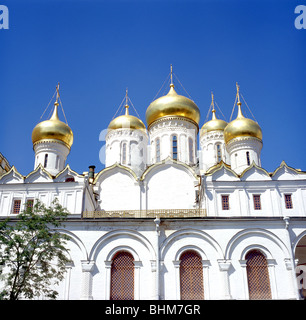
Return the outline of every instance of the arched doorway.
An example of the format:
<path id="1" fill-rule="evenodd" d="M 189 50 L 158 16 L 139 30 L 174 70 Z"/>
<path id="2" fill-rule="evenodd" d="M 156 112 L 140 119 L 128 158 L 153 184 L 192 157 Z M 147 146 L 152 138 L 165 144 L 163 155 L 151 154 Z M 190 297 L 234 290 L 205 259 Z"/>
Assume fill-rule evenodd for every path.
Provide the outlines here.
<path id="1" fill-rule="evenodd" d="M 295 258 L 297 261 L 296 275 L 297 277 L 298 287 L 301 300 L 302 299 L 306 299 L 306 235 L 301 238 L 296 247 L 295 252 Z"/>
<path id="2" fill-rule="evenodd" d="M 272 299 L 268 267 L 266 258 L 261 251 L 257 250 L 251 250 L 246 254 L 246 258 L 247 262 L 246 265 L 247 275 L 249 294 L 249 300 L 263 300 Z"/>
<path id="3" fill-rule="evenodd" d="M 180 280 L 181 300 L 199 300 L 204 299 L 203 274 L 202 260 L 199 254 L 193 250 L 189 250 L 182 253 L 180 257 Z"/>
<path id="4" fill-rule="evenodd" d="M 114 257 L 112 261 L 111 270 L 111 285 L 110 300 L 134 300 L 134 259 L 132 255 L 128 252 L 124 251 L 119 251 Z"/>

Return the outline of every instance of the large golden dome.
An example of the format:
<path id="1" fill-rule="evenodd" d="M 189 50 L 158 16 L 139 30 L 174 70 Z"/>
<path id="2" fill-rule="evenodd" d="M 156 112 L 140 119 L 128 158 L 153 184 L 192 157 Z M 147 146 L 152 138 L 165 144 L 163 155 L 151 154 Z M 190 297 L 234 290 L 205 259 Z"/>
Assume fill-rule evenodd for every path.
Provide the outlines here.
<path id="1" fill-rule="evenodd" d="M 161 118 L 170 116 L 174 116 L 183 117 L 191 120 L 198 125 L 200 118 L 200 111 L 196 104 L 191 100 L 186 97 L 177 94 L 174 88 L 174 86 L 171 82 L 170 89 L 168 94 L 157 99 L 152 102 L 149 106 L 146 112 L 146 120 L 148 127 L 155 121 Z"/>
<path id="2" fill-rule="evenodd" d="M 114 130 L 117 129 L 122 129 L 126 128 L 130 129 L 139 130 L 146 132 L 146 128 L 143 122 L 138 118 L 134 116 L 130 115 L 128 110 L 129 106 L 127 105 L 124 107 L 126 108 L 125 115 L 120 115 L 122 116 L 117 117 L 111 121 L 108 127 L 108 131 Z"/>
<path id="3" fill-rule="evenodd" d="M 224 139 L 226 144 L 230 142 L 232 140 L 236 138 L 249 136 L 250 137 L 254 137 L 262 141 L 262 131 L 259 125 L 254 121 L 250 119 L 244 117 L 241 110 L 241 103 L 242 102 L 238 101 L 238 113 L 237 118 L 229 123 L 224 130 Z"/>
<path id="4" fill-rule="evenodd" d="M 68 125 L 63 122 L 59 120 L 57 108 L 59 103 L 57 101 L 54 106 L 54 110 L 52 115 L 50 119 L 42 122 L 38 123 L 33 130 L 32 134 L 32 138 L 33 146 L 37 143 L 44 141 L 59 141 L 63 143 L 70 149 L 73 143 L 73 133 L 71 129 Z"/>

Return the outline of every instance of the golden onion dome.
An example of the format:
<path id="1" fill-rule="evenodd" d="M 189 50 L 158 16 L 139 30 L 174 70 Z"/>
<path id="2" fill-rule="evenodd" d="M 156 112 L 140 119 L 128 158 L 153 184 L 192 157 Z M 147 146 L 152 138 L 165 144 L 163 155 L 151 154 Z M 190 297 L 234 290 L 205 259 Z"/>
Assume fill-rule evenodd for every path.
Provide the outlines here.
<path id="1" fill-rule="evenodd" d="M 213 106 L 212 113 L 212 119 L 204 124 L 201 129 L 200 134 L 200 136 L 211 131 L 224 131 L 225 127 L 229 124 L 225 121 L 217 118 L 215 112 L 216 114 L 216 111 L 214 107 L 214 97 L 212 93 L 212 101 L 211 105 Z"/>
<path id="2" fill-rule="evenodd" d="M 126 107 L 125 114 L 126 115 L 122 115 L 118 117 L 117 117 L 111 121 L 108 127 L 108 131 L 119 129 L 125 129 L 141 130 L 145 132 L 146 132 L 146 128 L 143 122 L 138 118 L 134 116 L 130 115 L 128 109 L 129 107 L 126 103 L 125 109 Z"/>
<path id="3" fill-rule="evenodd" d="M 215 113 L 215 109 L 213 112 L 212 120 L 211 120 L 207 122 L 202 126 L 200 136 L 211 131 L 224 131 L 225 127 L 229 124 L 227 122 L 221 119 L 217 119 Z"/>
<path id="4" fill-rule="evenodd" d="M 171 83 L 170 88 L 168 94 L 159 98 L 155 100 L 151 103 L 146 111 L 146 120 L 148 127 L 155 121 L 162 118 L 170 116 L 174 116 L 183 117 L 191 120 L 198 125 L 200 118 L 200 111 L 196 104 L 191 100 L 184 96 L 178 95 L 174 89 L 173 83 Z"/>
<path id="5" fill-rule="evenodd" d="M 241 110 L 241 104 L 239 96 L 239 87 L 237 84 L 238 109 L 238 113 L 237 118 L 229 123 L 224 130 L 224 136 L 225 142 L 226 144 L 230 142 L 232 140 L 236 138 L 243 137 L 247 137 L 247 136 L 256 138 L 262 141 L 262 131 L 258 123 L 250 119 L 244 117 Z"/>
<path id="6" fill-rule="evenodd" d="M 68 125 L 63 122 L 59 120 L 57 107 L 59 106 L 57 100 L 54 105 L 54 110 L 52 115 L 50 119 L 39 123 L 34 127 L 32 134 L 32 138 L 33 146 L 38 143 L 44 141 L 58 141 L 63 143 L 70 149 L 73 143 L 73 133 L 71 129 Z"/>

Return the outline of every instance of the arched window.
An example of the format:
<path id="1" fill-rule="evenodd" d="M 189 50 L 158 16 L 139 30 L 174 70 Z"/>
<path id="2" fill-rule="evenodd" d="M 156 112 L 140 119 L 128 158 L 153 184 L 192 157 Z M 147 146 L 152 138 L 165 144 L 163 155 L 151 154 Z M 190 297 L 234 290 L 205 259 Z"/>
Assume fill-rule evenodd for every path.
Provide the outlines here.
<path id="1" fill-rule="evenodd" d="M 44 168 L 46 168 L 48 163 L 48 154 L 45 154 L 44 163 Z"/>
<path id="2" fill-rule="evenodd" d="M 112 261 L 111 270 L 111 285 L 110 300 L 134 300 L 134 260 L 133 255 L 125 251 L 119 251 L 115 256 Z"/>
<path id="3" fill-rule="evenodd" d="M 189 149 L 189 161 L 190 163 L 194 163 L 194 156 L 193 141 L 191 137 L 188 139 Z"/>
<path id="4" fill-rule="evenodd" d="M 219 163 L 222 159 L 221 145 L 219 144 L 217 144 L 216 147 L 216 154 L 217 162 Z"/>
<path id="5" fill-rule="evenodd" d="M 122 164 L 126 164 L 127 162 L 127 145 L 128 144 L 124 143 L 122 145 Z"/>
<path id="6" fill-rule="evenodd" d="M 74 177 L 67 175 L 65 179 L 65 182 L 75 182 L 75 181 Z"/>
<path id="7" fill-rule="evenodd" d="M 56 167 L 58 170 L 59 166 L 59 157 L 57 154 L 56 159 Z"/>
<path id="8" fill-rule="evenodd" d="M 201 257 L 200 258 L 199 254 L 192 250 L 183 252 L 180 258 L 181 262 L 180 263 L 180 280 L 181 300 L 199 300 L 204 299 L 203 272 L 203 269 Z"/>
<path id="9" fill-rule="evenodd" d="M 248 150 L 246 153 L 247 165 L 250 166 L 250 156 Z"/>
<path id="10" fill-rule="evenodd" d="M 178 158 L 178 144 L 177 137 L 178 136 L 174 135 L 172 137 L 172 158 L 175 160 L 179 159 Z"/>
<path id="11" fill-rule="evenodd" d="M 155 144 L 156 158 L 156 162 L 160 162 L 160 138 L 157 138 Z"/>
<path id="12" fill-rule="evenodd" d="M 298 286 L 300 297 L 301 299 L 305 300 L 306 294 L 306 243 L 306 236 L 304 235 L 299 241 L 297 244 L 295 251 L 295 258 L 298 262 L 298 265 L 296 269 L 296 273 Z"/>
<path id="13" fill-rule="evenodd" d="M 266 259 L 264 255 L 258 250 L 253 250 L 248 252 L 246 256 L 247 263 L 246 264 L 249 293 L 249 300 L 264 300 L 271 299 L 271 292 L 269 276 L 268 267 Z"/>

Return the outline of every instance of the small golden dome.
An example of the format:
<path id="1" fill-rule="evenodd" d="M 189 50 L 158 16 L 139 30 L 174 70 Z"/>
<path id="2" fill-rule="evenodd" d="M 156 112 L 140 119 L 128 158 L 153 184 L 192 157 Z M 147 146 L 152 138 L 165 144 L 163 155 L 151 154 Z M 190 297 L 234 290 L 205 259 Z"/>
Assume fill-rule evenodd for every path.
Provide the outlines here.
<path id="1" fill-rule="evenodd" d="M 217 118 L 215 113 L 216 113 L 214 106 L 213 93 L 212 96 L 212 103 L 211 105 L 213 106 L 212 113 L 212 120 L 209 121 L 205 123 L 202 127 L 200 132 L 200 136 L 211 131 L 224 131 L 225 127 L 229 124 L 225 121 Z"/>
<path id="2" fill-rule="evenodd" d="M 214 113 L 212 119 L 213 120 L 211 120 L 207 122 L 202 126 L 200 136 L 201 136 L 206 133 L 212 131 L 223 131 L 228 124 L 227 122 L 221 119 L 217 119 Z"/>
<path id="3" fill-rule="evenodd" d="M 155 121 L 161 118 L 169 116 L 177 116 L 186 118 L 191 120 L 198 125 L 200 118 L 200 111 L 196 104 L 191 100 L 186 97 L 177 94 L 174 88 L 174 86 L 171 82 L 170 89 L 168 94 L 157 99 L 152 102 L 149 106 L 146 112 L 146 120 L 148 127 Z"/>
<path id="4" fill-rule="evenodd" d="M 52 140 L 59 141 L 63 143 L 70 149 L 73 143 L 73 133 L 71 129 L 68 125 L 63 122 L 59 120 L 57 109 L 58 105 L 57 100 L 54 106 L 54 110 L 52 115 L 50 119 L 39 123 L 34 127 L 32 134 L 32 138 L 33 146 L 37 143 L 47 140 Z"/>
<path id="5" fill-rule="evenodd" d="M 124 107 L 126 108 L 125 115 L 120 115 L 122 116 L 117 117 L 111 121 L 108 127 L 108 131 L 114 130 L 117 129 L 124 129 L 124 128 L 136 130 L 141 130 L 145 132 L 146 132 L 146 128 L 143 122 L 138 118 L 134 116 L 130 115 L 128 110 L 129 106 L 127 105 Z"/>
<path id="6" fill-rule="evenodd" d="M 237 118 L 229 123 L 224 130 L 224 137 L 226 145 L 229 142 L 233 139 L 240 137 L 246 137 L 244 136 L 254 137 L 262 141 L 262 131 L 259 125 L 254 121 L 250 119 L 244 117 L 241 110 L 241 104 L 239 96 L 239 87 L 237 84 L 238 109 L 238 113 Z"/>

